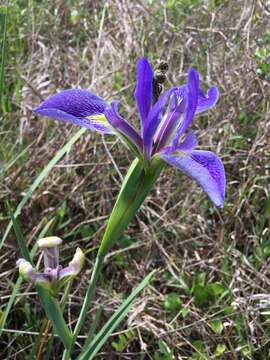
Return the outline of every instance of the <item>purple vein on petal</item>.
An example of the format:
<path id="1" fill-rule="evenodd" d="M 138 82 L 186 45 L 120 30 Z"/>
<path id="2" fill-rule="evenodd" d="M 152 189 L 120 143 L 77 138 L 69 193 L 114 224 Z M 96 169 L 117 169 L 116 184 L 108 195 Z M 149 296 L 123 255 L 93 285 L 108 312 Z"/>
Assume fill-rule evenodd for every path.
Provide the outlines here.
<path id="1" fill-rule="evenodd" d="M 142 151 L 142 140 L 137 131 L 133 127 L 133 126 L 126 122 L 126 120 L 120 116 L 117 110 L 118 102 L 114 101 L 111 105 L 110 107 L 107 107 L 104 114 L 108 121 L 114 129 L 118 131 L 127 137 L 137 148 L 141 153 Z"/>
<path id="2" fill-rule="evenodd" d="M 143 134 L 143 130 L 149 112 L 151 108 L 152 102 L 152 94 L 153 72 L 152 67 L 146 58 L 142 58 L 137 61 L 136 82 L 136 87 L 134 95 L 137 103 L 138 111 L 140 115 L 141 125 L 141 134 Z"/>
<path id="3" fill-rule="evenodd" d="M 184 133 L 190 125 L 195 114 L 196 109 L 198 100 L 199 79 L 199 75 L 197 71 L 196 70 L 191 68 L 188 73 L 188 83 L 187 100 L 187 104 L 183 122 L 181 124 L 177 131 L 177 135 L 173 141 L 173 146 L 176 148 L 178 144 L 180 138 Z"/>
<path id="4" fill-rule="evenodd" d="M 143 135 L 144 151 L 146 157 L 149 161 L 151 154 L 154 136 L 160 124 L 162 113 L 164 113 L 164 109 L 166 104 L 170 98 L 171 94 L 177 90 L 177 88 L 173 88 L 169 90 L 168 90 L 162 95 L 159 98 L 150 111 L 147 118 L 145 126 Z"/>

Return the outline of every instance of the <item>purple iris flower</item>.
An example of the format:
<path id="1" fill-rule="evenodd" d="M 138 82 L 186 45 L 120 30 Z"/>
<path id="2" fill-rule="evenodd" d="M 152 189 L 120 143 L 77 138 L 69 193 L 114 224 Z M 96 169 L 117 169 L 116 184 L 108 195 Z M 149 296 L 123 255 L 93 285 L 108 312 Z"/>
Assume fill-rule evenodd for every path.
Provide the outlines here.
<path id="1" fill-rule="evenodd" d="M 137 64 L 135 97 L 139 115 L 141 128 L 139 132 L 120 115 L 117 109 L 118 102 L 114 100 L 110 106 L 101 98 L 87 90 L 77 89 L 66 90 L 50 97 L 34 110 L 35 113 L 89 128 L 104 134 L 115 134 L 121 137 L 139 159 L 143 162 L 146 169 L 151 165 L 151 161 L 157 157 L 182 171 L 197 182 L 205 191 L 218 208 L 223 205 L 225 193 L 225 174 L 223 165 L 219 157 L 210 151 L 197 150 L 197 140 L 195 134 L 191 131 L 185 134 L 193 119 L 196 114 L 212 108 L 217 102 L 219 95 L 218 89 L 214 86 L 210 87 L 206 96 L 199 86 L 199 75 L 197 71 L 191 68 L 188 72 L 188 79 L 187 84 L 167 90 L 158 99 L 154 104 L 153 99 L 153 82 L 154 74 L 151 66 L 146 58 L 141 58 Z"/>

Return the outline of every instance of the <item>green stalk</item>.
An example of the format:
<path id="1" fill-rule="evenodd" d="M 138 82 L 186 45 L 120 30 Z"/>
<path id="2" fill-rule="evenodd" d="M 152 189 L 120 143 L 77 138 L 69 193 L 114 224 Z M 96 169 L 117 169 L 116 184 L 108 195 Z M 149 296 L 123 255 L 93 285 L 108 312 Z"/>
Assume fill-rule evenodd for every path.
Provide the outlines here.
<path id="1" fill-rule="evenodd" d="M 83 304 L 76 326 L 74 330 L 72 343 L 70 347 L 64 351 L 62 358 L 62 360 L 69 360 L 77 337 L 83 324 L 94 295 L 96 284 L 100 274 L 103 262 L 103 258 L 98 257 L 97 255 L 96 259 L 89 284 L 85 295 Z"/>
<path id="2" fill-rule="evenodd" d="M 102 257 L 106 255 L 106 254 L 114 244 L 121 236 L 123 232 L 134 217 L 148 194 L 151 190 L 155 182 L 160 174 L 164 164 L 160 159 L 155 158 L 152 162 L 147 172 L 146 172 L 142 162 L 137 159 L 134 160 L 125 178 L 121 189 L 111 214 L 98 252 L 98 255 Z"/>
<path id="3" fill-rule="evenodd" d="M 60 338 L 64 345 L 67 350 L 71 347 L 73 338 L 63 317 L 58 301 L 52 297 L 50 293 L 45 289 L 40 286 L 37 286 L 37 290 L 39 295 L 40 300 L 48 318 L 52 323 L 54 327 L 56 333 Z"/>
<path id="4" fill-rule="evenodd" d="M 97 256 L 90 281 L 87 289 L 83 305 L 73 335 L 73 344 L 69 349 L 64 352 L 62 359 L 65 360 L 69 359 L 73 349 L 74 344 L 83 324 L 94 295 L 96 284 L 100 274 L 104 257 L 115 243 L 121 236 L 128 225 L 132 220 L 148 194 L 152 188 L 163 167 L 163 162 L 159 159 L 155 158 L 146 173 L 143 163 L 139 159 L 134 160 L 126 176 L 108 222 Z"/>

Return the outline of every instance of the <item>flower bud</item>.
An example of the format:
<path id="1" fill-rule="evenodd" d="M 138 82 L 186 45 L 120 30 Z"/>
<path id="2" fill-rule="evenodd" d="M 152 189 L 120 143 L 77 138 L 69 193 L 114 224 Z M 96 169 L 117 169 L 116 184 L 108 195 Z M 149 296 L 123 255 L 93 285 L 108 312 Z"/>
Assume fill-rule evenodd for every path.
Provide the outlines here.
<path id="1" fill-rule="evenodd" d="M 85 256 L 81 249 L 78 247 L 76 250 L 76 252 L 72 260 L 68 265 L 74 267 L 77 275 L 81 270 L 84 264 L 85 260 Z"/>
<path id="2" fill-rule="evenodd" d="M 54 236 L 50 236 L 52 237 L 41 238 L 43 239 L 38 240 L 38 246 L 43 250 L 44 256 L 44 262 L 45 268 L 49 267 L 52 268 L 56 268 L 59 264 L 59 246 L 62 242 L 61 238 Z"/>
<path id="3" fill-rule="evenodd" d="M 46 237 L 39 240 L 38 240 L 37 244 L 38 243 L 39 248 L 43 249 L 46 248 L 51 248 L 56 247 L 62 244 L 62 242 L 61 238 L 54 236 L 49 236 L 51 237 Z"/>
<path id="4" fill-rule="evenodd" d="M 27 280 L 34 281 L 35 279 L 36 270 L 33 267 L 29 262 L 22 258 L 21 258 L 17 260 L 16 264 L 19 269 L 19 273 L 23 278 Z"/>

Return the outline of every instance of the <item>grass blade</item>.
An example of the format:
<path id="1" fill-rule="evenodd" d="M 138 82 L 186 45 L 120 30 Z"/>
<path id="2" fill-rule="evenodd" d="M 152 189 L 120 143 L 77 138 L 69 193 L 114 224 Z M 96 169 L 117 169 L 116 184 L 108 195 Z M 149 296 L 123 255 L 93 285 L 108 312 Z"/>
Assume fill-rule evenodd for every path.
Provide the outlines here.
<path id="1" fill-rule="evenodd" d="M 91 360 L 98 352 L 106 341 L 113 331 L 119 324 L 127 314 L 131 307 L 133 302 L 138 295 L 148 284 L 153 275 L 154 271 L 144 278 L 137 288 L 135 288 L 132 292 L 119 308 L 114 314 L 107 322 L 95 337 L 86 349 L 85 352 L 78 357 L 78 360 Z"/>
<path id="2" fill-rule="evenodd" d="M 7 22 L 7 11 L 6 9 L 6 13 L 0 13 L 0 24 L 2 29 L 2 36 L 1 53 L 0 65 L 1 64 L 0 70 L 0 107 L 2 103 L 2 99 L 4 84 L 4 69 L 6 54 L 6 42 Z"/>
<path id="3" fill-rule="evenodd" d="M 16 211 L 14 213 L 15 220 L 20 213 L 23 207 L 26 203 L 33 193 L 47 176 L 52 169 L 57 163 L 65 154 L 65 153 L 69 151 L 72 146 L 81 136 L 86 130 L 85 128 L 82 128 L 74 134 L 68 142 L 57 152 L 53 158 L 46 166 L 42 171 L 37 177 L 30 187 L 21 201 L 17 207 Z M 8 225 L 4 234 L 2 240 L 0 244 L 0 249 L 1 249 L 9 233 L 12 226 L 12 220 L 11 220 Z"/>
<path id="4" fill-rule="evenodd" d="M 25 239 L 23 235 L 20 227 L 17 221 L 12 213 L 10 211 L 10 215 L 13 227 L 16 235 L 16 239 L 20 250 L 21 256 L 29 262 L 31 262 L 32 264 L 31 256 L 26 243 Z"/>
<path id="5" fill-rule="evenodd" d="M 26 154 L 28 150 L 31 145 L 31 144 L 24 149 L 18 154 L 7 163 L 3 164 L 1 168 L 0 166 L 0 176 L 2 176 L 9 168 L 15 164 L 17 160 L 19 160 L 22 156 Z"/>

